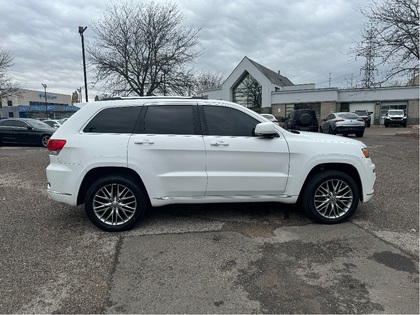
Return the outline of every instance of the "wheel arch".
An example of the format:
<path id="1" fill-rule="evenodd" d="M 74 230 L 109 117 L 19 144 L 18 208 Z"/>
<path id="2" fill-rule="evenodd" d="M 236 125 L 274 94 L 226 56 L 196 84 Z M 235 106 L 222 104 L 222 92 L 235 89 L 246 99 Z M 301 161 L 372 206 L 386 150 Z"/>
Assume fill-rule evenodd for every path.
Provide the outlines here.
<path id="1" fill-rule="evenodd" d="M 138 173 L 133 170 L 129 168 L 121 167 L 99 167 L 90 170 L 84 177 L 79 189 L 77 200 L 77 205 L 83 204 L 85 200 L 86 194 L 89 188 L 98 178 L 113 174 L 131 178 L 139 184 L 143 190 L 150 204 L 150 199 L 144 184 L 141 178 Z"/>
<path id="2" fill-rule="evenodd" d="M 357 170 L 353 165 L 342 163 L 327 163 L 323 164 L 320 164 L 313 167 L 306 178 L 302 187 L 299 196 L 300 200 L 303 192 L 313 176 L 318 173 L 323 171 L 330 170 L 340 171 L 350 176 L 355 182 L 358 188 L 360 196 L 361 201 L 363 201 L 363 192 L 361 180 L 360 176 Z"/>

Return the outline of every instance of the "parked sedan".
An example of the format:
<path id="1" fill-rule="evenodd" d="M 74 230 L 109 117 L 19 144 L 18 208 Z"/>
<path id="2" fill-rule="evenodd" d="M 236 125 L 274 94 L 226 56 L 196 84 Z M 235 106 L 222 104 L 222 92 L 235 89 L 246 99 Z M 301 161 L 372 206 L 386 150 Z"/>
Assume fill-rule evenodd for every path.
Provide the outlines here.
<path id="1" fill-rule="evenodd" d="M 346 136 L 349 134 L 354 134 L 358 137 L 362 137 L 364 133 L 365 127 L 365 123 L 364 119 L 357 115 L 353 113 L 345 112 L 331 113 L 320 125 L 319 131 L 321 132 L 333 134 L 342 134 Z"/>
<path id="2" fill-rule="evenodd" d="M 267 119 L 276 124 L 279 125 L 279 123 L 277 119 L 276 119 L 274 115 L 270 114 L 262 114 L 260 115 Z"/>
<path id="3" fill-rule="evenodd" d="M 41 145 L 47 147 L 49 139 L 56 130 L 56 128 L 51 127 L 41 121 L 35 119 L 25 118 L 9 118 L 11 119 L 0 120 L 0 144 L 22 144 Z"/>
<path id="4" fill-rule="evenodd" d="M 50 119 L 52 120 L 44 120 L 43 122 L 54 128 L 58 128 L 62 125 L 63 121 L 59 120 L 54 120 Z"/>

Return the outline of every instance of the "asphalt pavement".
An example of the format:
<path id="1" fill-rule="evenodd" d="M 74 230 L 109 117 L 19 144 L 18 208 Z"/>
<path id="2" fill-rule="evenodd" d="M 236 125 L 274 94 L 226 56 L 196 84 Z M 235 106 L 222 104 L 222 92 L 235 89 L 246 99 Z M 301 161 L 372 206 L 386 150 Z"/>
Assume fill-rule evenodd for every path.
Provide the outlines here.
<path id="1" fill-rule="evenodd" d="M 133 230 L 121 233 L 108 233 L 100 231 L 89 222 L 82 207 L 73 207 L 53 202 L 47 198 L 45 168 L 48 164 L 48 152 L 45 148 L 0 146 L 0 264 L 0 313 L 246 313 L 348 313 L 419 314 L 419 284 L 418 279 L 419 249 L 419 147 L 418 128 L 396 128 L 370 127 L 361 139 L 368 147 L 377 169 L 377 180 L 374 197 L 369 203 L 360 205 L 351 221 L 336 225 L 319 225 L 308 220 L 298 208 L 273 203 L 255 204 L 179 205 L 153 209 Z"/>

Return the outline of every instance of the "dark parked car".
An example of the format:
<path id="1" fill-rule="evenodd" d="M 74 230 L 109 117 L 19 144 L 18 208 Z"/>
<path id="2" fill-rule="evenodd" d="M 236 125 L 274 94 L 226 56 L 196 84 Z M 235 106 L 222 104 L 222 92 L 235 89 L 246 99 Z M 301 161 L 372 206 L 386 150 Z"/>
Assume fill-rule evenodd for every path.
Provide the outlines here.
<path id="1" fill-rule="evenodd" d="M 46 124 L 40 121 L 35 119 L 25 118 L 12 118 L 8 119 L 0 120 L 0 144 L 22 144 L 41 145 L 47 147 L 49 139 L 56 130 L 56 128 L 53 128 Z"/>
<path id="2" fill-rule="evenodd" d="M 366 110 L 355 110 L 355 114 L 361 117 L 365 120 L 365 127 L 370 127 L 371 125 L 371 114 L 373 113 Z"/>
<path id="3" fill-rule="evenodd" d="M 295 110 L 288 114 L 285 119 L 283 124 L 283 128 L 290 130 L 296 130 L 318 132 L 318 120 L 315 111 L 310 109 L 298 109 L 300 110 Z"/>
<path id="4" fill-rule="evenodd" d="M 332 134 L 343 134 L 345 137 L 349 134 L 354 134 L 358 137 L 362 137 L 364 133 L 365 127 L 365 123 L 364 119 L 357 115 L 353 113 L 345 112 L 331 113 L 320 125 L 319 131 L 322 132 Z"/>

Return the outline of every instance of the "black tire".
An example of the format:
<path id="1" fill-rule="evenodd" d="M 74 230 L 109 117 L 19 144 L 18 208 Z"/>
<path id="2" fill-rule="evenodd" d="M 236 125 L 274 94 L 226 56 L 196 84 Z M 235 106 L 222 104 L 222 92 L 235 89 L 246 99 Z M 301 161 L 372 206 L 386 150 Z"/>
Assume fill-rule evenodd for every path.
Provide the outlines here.
<path id="1" fill-rule="evenodd" d="M 404 123 L 402 125 L 405 129 L 407 125 L 408 124 Z"/>
<path id="2" fill-rule="evenodd" d="M 43 135 L 41 138 L 41 142 L 40 144 L 44 147 L 48 147 L 48 142 L 51 136 L 49 135 Z"/>
<path id="3" fill-rule="evenodd" d="M 384 127 L 388 127 L 389 125 L 389 123 L 385 121 L 384 125 L 386 126 Z"/>
<path id="4" fill-rule="evenodd" d="M 329 134 L 336 135 L 336 131 L 333 130 L 331 126 L 329 128 Z"/>
<path id="5" fill-rule="evenodd" d="M 366 127 L 370 128 L 369 127 L 371 126 L 371 122 L 369 120 L 366 124 Z"/>
<path id="6" fill-rule="evenodd" d="M 360 131 L 362 132 L 357 132 L 355 133 L 356 137 L 363 137 L 364 133 L 364 131 Z"/>
<path id="7" fill-rule="evenodd" d="M 116 232 L 130 229 L 135 225 L 144 214 L 148 206 L 148 200 L 145 193 L 139 184 L 134 180 L 129 177 L 124 177 L 117 175 L 109 175 L 99 179 L 93 183 L 86 194 L 85 203 L 85 210 L 88 217 L 95 226 L 105 231 Z"/>
<path id="8" fill-rule="evenodd" d="M 322 133 L 323 133 L 323 130 L 321 126 L 319 128 L 319 132 Z"/>
<path id="9" fill-rule="evenodd" d="M 300 122 L 302 126 L 306 126 L 311 124 L 312 122 L 312 116 L 308 114 L 305 113 L 304 115 L 303 113 L 299 119 L 299 123 Z"/>
<path id="10" fill-rule="evenodd" d="M 353 179 L 343 172 L 332 170 L 316 173 L 308 182 L 303 190 L 302 204 L 306 214 L 309 218 L 317 222 L 327 224 L 333 224 L 342 222 L 348 220 L 354 213 L 358 205 L 360 197 L 360 193 L 357 185 Z"/>

